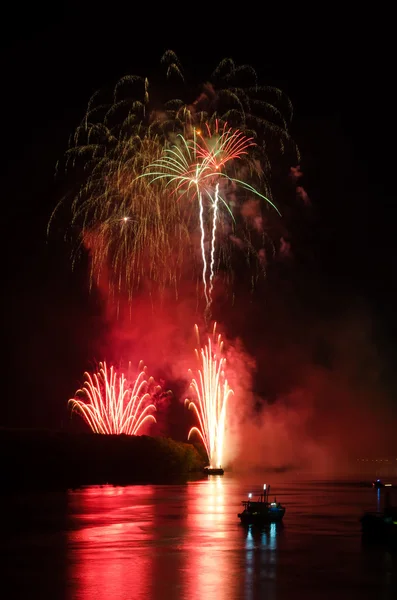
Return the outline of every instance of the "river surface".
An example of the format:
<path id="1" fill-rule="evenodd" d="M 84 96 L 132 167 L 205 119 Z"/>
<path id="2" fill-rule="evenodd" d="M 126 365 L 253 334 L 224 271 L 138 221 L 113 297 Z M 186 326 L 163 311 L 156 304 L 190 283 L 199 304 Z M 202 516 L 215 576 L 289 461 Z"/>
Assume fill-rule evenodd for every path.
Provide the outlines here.
<path id="1" fill-rule="evenodd" d="M 241 502 L 249 491 L 260 493 L 263 478 L 258 476 L 242 479 L 227 474 L 181 485 L 153 485 L 122 487 L 90 487 L 65 493 L 44 493 L 2 498 L 3 533 L 1 547 L 0 568 L 2 595 L 5 599 L 83 600 L 176 599 L 201 600 L 306 600 L 397 599 L 397 557 L 381 548 L 362 546 L 359 519 L 364 510 L 375 510 L 382 501 L 381 492 L 350 483 L 322 481 L 290 481 L 287 476 L 271 476 L 272 492 L 287 508 L 282 526 L 271 525 L 262 531 L 242 527 L 237 518 Z"/>

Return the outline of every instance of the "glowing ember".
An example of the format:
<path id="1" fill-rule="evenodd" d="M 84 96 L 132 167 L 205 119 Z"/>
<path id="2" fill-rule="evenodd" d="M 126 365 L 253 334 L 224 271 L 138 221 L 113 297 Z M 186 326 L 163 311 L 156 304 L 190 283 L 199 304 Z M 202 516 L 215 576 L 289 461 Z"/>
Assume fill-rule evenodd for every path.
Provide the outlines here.
<path id="1" fill-rule="evenodd" d="M 195 399 L 186 399 L 189 408 L 196 413 L 199 423 L 199 427 L 192 427 L 188 435 L 188 440 L 195 432 L 199 435 L 205 447 L 211 467 L 221 467 L 222 463 L 225 435 L 227 401 L 233 392 L 229 386 L 224 371 L 226 358 L 222 357 L 223 343 L 220 335 L 216 336 L 216 323 L 214 323 L 213 337 L 209 336 L 207 345 L 199 351 L 196 348 L 196 355 L 200 365 L 196 376 L 192 374 L 191 389 Z M 195 328 L 198 336 L 198 329 L 196 324 Z"/>
<path id="2" fill-rule="evenodd" d="M 123 374 L 118 375 L 112 366 L 109 370 L 105 363 L 100 363 L 100 371 L 92 376 L 85 372 L 86 381 L 82 389 L 77 390 L 75 397 L 68 402 L 72 411 L 80 414 L 95 433 L 108 434 L 119 434 L 136 435 L 143 425 L 150 421 L 157 422 L 152 413 L 157 409 L 152 402 L 153 397 L 161 389 L 154 384 L 153 378 L 146 379 L 145 367 L 139 364 L 140 371 L 136 379 L 132 381 Z"/>

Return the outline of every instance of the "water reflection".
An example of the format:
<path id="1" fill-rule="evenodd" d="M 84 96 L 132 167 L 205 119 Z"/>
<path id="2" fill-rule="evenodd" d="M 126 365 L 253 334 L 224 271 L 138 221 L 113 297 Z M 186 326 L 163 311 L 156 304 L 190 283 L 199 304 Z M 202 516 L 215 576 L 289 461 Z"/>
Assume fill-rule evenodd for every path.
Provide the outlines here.
<path id="1" fill-rule="evenodd" d="M 201 518 L 206 526 L 213 526 L 218 523 L 219 524 L 225 520 L 225 508 L 224 487 L 222 477 L 216 476 L 209 476 L 208 481 L 201 482 L 200 492 L 203 492 L 197 496 L 193 504 L 193 510 L 198 510 L 201 514 Z"/>
<path id="2" fill-rule="evenodd" d="M 208 600 L 212 599 L 223 600 L 233 600 L 236 585 L 235 581 L 238 576 L 238 569 L 236 565 L 236 557 L 233 551 L 233 536 L 231 530 L 231 523 L 236 523 L 230 514 L 235 508 L 226 495 L 223 477 L 209 476 L 207 480 L 190 484 L 188 488 L 188 521 L 189 527 L 184 547 L 188 560 L 185 582 L 185 593 L 188 598 L 194 600 Z"/>
<path id="3" fill-rule="evenodd" d="M 89 488 L 68 494 L 67 525 L 67 539 L 66 560 L 68 575 L 66 594 L 68 600 L 148 599 L 153 600 L 263 600 L 276 600 L 334 598 L 351 600 L 359 589 L 361 600 L 372 598 L 394 598 L 397 564 L 381 549 L 361 549 L 359 516 L 365 508 L 374 508 L 379 496 L 371 489 L 356 487 L 326 486 L 320 483 L 292 485 L 281 489 L 287 508 L 284 524 L 272 524 L 261 529 L 242 526 L 237 517 L 247 486 L 240 481 L 226 477 L 213 477 L 184 485 Z M 64 590 L 58 577 L 59 594 L 41 595 L 40 600 L 60 598 Z M 45 567 L 32 556 L 31 562 L 45 580 Z"/>
<path id="4" fill-rule="evenodd" d="M 263 594 L 267 599 L 271 600 L 276 597 L 277 536 L 283 527 L 282 523 L 272 523 L 262 528 L 251 526 L 243 527 L 246 534 L 245 549 L 245 576 L 244 597 L 249 600 L 259 597 Z"/>
<path id="5" fill-rule="evenodd" d="M 217 476 L 183 486 L 152 486 L 124 488 L 90 488 L 69 494 L 70 519 L 73 525 L 68 544 L 69 555 L 71 599 L 98 600 L 125 598 L 146 598 L 166 600 L 176 598 L 188 598 L 192 600 L 232 600 L 237 583 L 231 581 L 239 575 L 233 572 L 234 555 L 229 551 L 233 548 L 229 529 L 231 523 L 236 526 L 235 518 L 230 518 L 230 512 L 235 510 L 235 506 L 227 501 L 222 479 Z"/>
<path id="6" fill-rule="evenodd" d="M 151 550 L 152 561 L 151 566 L 152 575 L 147 595 L 150 600 L 160 599 L 165 600 L 185 597 L 184 590 L 185 573 L 189 567 L 189 555 L 184 551 L 183 542 L 188 528 L 187 491 L 187 485 L 178 486 L 155 486 L 155 492 L 153 498 L 153 520 L 152 524 L 155 543 Z"/>
<path id="7" fill-rule="evenodd" d="M 150 543 L 153 538 L 152 528 L 149 527 L 150 513 L 149 504 L 153 494 L 152 486 L 129 488 L 115 488 L 108 486 L 101 488 L 90 488 L 69 494 L 69 508 L 72 515 L 73 529 L 69 534 L 70 576 L 71 598 L 91 600 L 125 599 L 127 590 L 130 598 L 146 598 L 151 575 L 152 559 L 150 553 Z"/>

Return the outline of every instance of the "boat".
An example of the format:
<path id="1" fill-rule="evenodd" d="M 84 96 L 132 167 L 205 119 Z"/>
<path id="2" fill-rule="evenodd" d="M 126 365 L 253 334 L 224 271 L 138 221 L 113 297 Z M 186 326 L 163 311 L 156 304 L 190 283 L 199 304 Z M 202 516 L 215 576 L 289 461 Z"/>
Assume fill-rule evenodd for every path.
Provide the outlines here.
<path id="1" fill-rule="evenodd" d="M 372 482 L 372 487 L 378 489 L 386 487 L 392 487 L 392 484 L 390 483 L 383 483 L 380 479 L 376 479 L 376 480 Z"/>
<path id="2" fill-rule="evenodd" d="M 396 546 L 397 548 L 397 506 L 391 506 L 390 499 L 390 494 L 387 490 L 385 497 L 385 505 L 383 511 L 369 512 L 364 513 L 360 520 L 361 524 L 363 540 L 373 542 Z"/>
<path id="3" fill-rule="evenodd" d="M 248 500 L 242 501 L 242 505 L 244 506 L 244 510 L 237 515 L 243 525 L 249 525 L 262 524 L 282 521 L 286 510 L 275 498 L 273 502 L 269 502 L 270 485 L 264 484 L 263 493 L 258 496 L 257 500 L 252 500 L 252 493 L 248 494 Z"/>
<path id="4" fill-rule="evenodd" d="M 221 467 L 216 467 L 206 466 L 204 469 L 204 473 L 208 475 L 223 475 L 224 473 L 224 469 Z"/>
<path id="5" fill-rule="evenodd" d="M 372 482 L 372 487 L 376 488 L 377 489 L 383 488 L 384 486 L 383 482 L 379 479 L 376 479 L 376 480 Z"/>

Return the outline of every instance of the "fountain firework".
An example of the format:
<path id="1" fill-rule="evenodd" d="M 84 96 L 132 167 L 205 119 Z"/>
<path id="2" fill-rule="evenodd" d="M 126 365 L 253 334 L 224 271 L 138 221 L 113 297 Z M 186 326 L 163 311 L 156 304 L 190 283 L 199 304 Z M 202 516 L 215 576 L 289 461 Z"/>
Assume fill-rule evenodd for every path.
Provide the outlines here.
<path id="1" fill-rule="evenodd" d="M 157 409 L 151 401 L 161 388 L 155 385 L 153 378 L 146 379 L 146 368 L 140 362 L 138 375 L 134 380 L 124 376 L 124 374 L 118 375 L 113 366 L 108 369 L 106 363 L 100 363 L 98 372 L 91 376 L 89 373 L 85 373 L 86 380 L 82 389 L 77 390 L 74 398 L 69 400 L 71 410 L 80 414 L 95 433 L 106 434 L 117 434 L 136 435 L 145 423 L 157 421 L 152 413 Z"/>
<path id="2" fill-rule="evenodd" d="M 190 409 L 194 411 L 200 424 L 191 428 L 188 435 L 189 440 L 193 434 L 198 434 L 203 443 L 207 453 L 210 467 L 217 468 L 222 466 L 225 437 L 227 401 L 234 392 L 229 386 L 225 374 L 226 357 L 222 356 L 223 350 L 223 342 L 220 334 L 216 336 L 216 324 L 215 322 L 212 336 L 209 336 L 207 345 L 200 349 L 195 351 L 199 366 L 196 376 L 192 371 L 191 388 L 193 399 L 186 399 L 186 403 Z M 198 328 L 196 324 L 195 329 L 199 343 Z"/>

